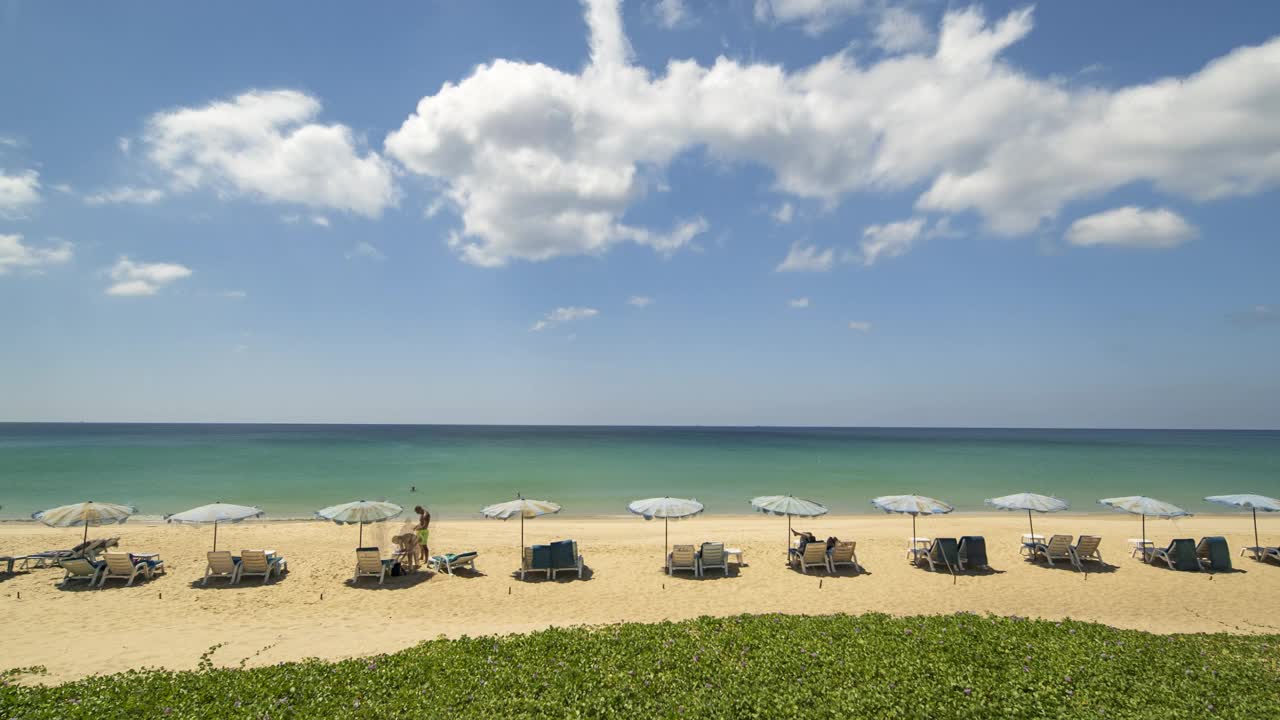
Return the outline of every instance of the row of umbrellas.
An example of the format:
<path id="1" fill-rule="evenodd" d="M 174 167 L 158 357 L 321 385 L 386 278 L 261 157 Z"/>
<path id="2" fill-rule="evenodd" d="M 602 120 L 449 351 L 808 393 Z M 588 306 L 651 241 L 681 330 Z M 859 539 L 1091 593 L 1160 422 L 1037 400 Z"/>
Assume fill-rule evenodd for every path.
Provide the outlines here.
<path id="1" fill-rule="evenodd" d="M 85 527 L 85 540 L 90 526 L 123 523 L 137 511 L 132 506 L 89 501 L 58 507 L 35 513 L 32 518 L 53 527 Z M 317 511 L 315 516 L 341 524 L 358 524 L 360 528 L 359 542 L 363 544 L 363 525 L 392 519 L 404 512 L 400 506 L 390 502 L 361 500 L 333 506 Z M 704 505 L 695 499 L 663 497 L 635 501 L 628 505 L 629 511 L 647 520 L 664 519 L 664 547 L 669 544 L 668 520 L 692 517 L 704 511 Z M 167 522 L 186 524 L 213 524 L 216 550 L 218 524 L 262 516 L 264 511 L 255 507 L 217 502 L 167 516 Z M 920 495 L 892 495 L 873 498 L 872 505 L 888 513 L 912 515 L 912 537 L 916 535 L 916 516 L 951 513 L 955 507 L 940 500 Z M 789 495 L 759 496 L 751 500 L 752 508 L 764 513 L 788 517 L 788 544 L 791 536 L 791 517 L 814 517 L 826 514 L 829 510 L 819 503 Z M 1099 500 L 1100 504 L 1124 512 L 1141 515 L 1142 521 L 1142 540 L 1146 540 L 1145 517 L 1176 518 L 1192 514 L 1172 504 L 1145 496 L 1127 496 Z M 1062 499 L 1034 493 L 1019 493 L 986 500 L 987 505 L 1004 510 L 1027 512 L 1030 529 L 1034 535 L 1033 513 L 1050 513 L 1069 509 L 1069 504 Z M 560 512 L 561 507 L 555 503 L 518 497 L 514 500 L 487 506 L 480 511 L 484 517 L 505 520 L 518 515 L 521 521 L 520 547 L 524 547 L 524 519 Z M 1206 501 L 1252 510 L 1256 544 L 1258 546 L 1257 511 L 1280 512 L 1280 500 L 1255 494 L 1206 496 Z"/>

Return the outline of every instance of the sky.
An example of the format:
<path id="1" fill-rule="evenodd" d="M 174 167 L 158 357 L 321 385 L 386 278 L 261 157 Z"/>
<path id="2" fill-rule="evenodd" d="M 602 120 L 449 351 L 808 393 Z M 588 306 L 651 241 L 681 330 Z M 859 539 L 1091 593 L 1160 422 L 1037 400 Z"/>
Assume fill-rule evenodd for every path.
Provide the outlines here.
<path id="1" fill-rule="evenodd" d="M 0 420 L 416 423 L 1280 428 L 1280 4 L 1243 2 L 976 4 L 858 0 L 442 2 L 357 7 L 337 2 L 279 2 L 247 7 L 7 1 L 0 20 Z"/>

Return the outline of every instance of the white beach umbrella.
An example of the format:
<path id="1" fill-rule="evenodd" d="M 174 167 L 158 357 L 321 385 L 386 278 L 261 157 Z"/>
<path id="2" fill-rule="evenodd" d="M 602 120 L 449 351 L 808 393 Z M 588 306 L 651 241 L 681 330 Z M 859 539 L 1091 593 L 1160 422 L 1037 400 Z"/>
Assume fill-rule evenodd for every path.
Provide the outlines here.
<path id="1" fill-rule="evenodd" d="M 925 496 L 913 495 L 892 495 L 878 497 L 870 501 L 874 506 L 888 513 L 910 514 L 912 518 L 912 533 L 913 543 L 916 536 L 916 517 L 920 515 L 945 514 L 953 511 L 954 507 L 942 501 Z"/>
<path id="2" fill-rule="evenodd" d="M 1034 528 L 1032 520 L 1032 512 L 1047 513 L 1063 511 L 1069 508 L 1069 504 L 1065 501 L 1054 497 L 1033 493 L 1018 493 L 986 500 L 985 503 L 999 509 L 1011 511 L 1027 511 L 1031 535 L 1034 536 Z"/>
<path id="3" fill-rule="evenodd" d="M 83 525 L 85 529 L 83 541 L 87 541 L 88 526 L 96 526 L 123 523 L 132 515 L 136 513 L 136 508 L 126 505 L 88 501 L 53 508 L 34 513 L 31 518 L 52 527 L 74 527 Z"/>
<path id="4" fill-rule="evenodd" d="M 829 511 L 826 507 L 818 503 L 788 495 L 772 495 L 753 498 L 750 502 L 753 508 L 762 513 L 787 516 L 787 546 L 790 547 L 791 529 L 791 516 L 810 517 L 822 516 Z"/>
<path id="5" fill-rule="evenodd" d="M 1252 510 L 1255 539 L 1254 553 L 1257 558 L 1261 552 L 1257 526 L 1257 511 L 1261 510 L 1265 512 L 1280 512 L 1280 500 L 1266 496 L 1254 494 L 1233 494 L 1227 495 L 1210 496 L 1203 498 L 1207 501 L 1230 506 L 1248 508 Z"/>
<path id="6" fill-rule="evenodd" d="M 688 499 L 665 497 L 632 501 L 628 506 L 628 511 L 641 516 L 647 521 L 656 518 L 664 519 L 664 558 L 669 546 L 668 524 L 670 519 L 681 519 L 694 516 L 703 512 L 704 508 L 703 504 L 694 499 Z"/>
<path id="7" fill-rule="evenodd" d="M 521 520 L 520 546 L 522 553 L 524 546 L 524 518 L 533 518 L 541 515 L 558 513 L 561 509 L 560 505 L 547 501 L 528 499 L 518 495 L 517 499 L 510 501 L 487 506 L 481 509 L 481 514 L 486 518 L 506 520 L 514 516 L 519 516 Z"/>
<path id="8" fill-rule="evenodd" d="M 265 512 L 257 507 L 245 506 L 218 502 L 201 506 L 167 516 L 165 520 L 170 523 L 189 524 L 213 524 L 214 528 L 213 541 L 213 549 L 216 552 L 218 523 L 237 523 L 249 518 L 262 516 Z"/>
<path id="9" fill-rule="evenodd" d="M 360 528 L 358 544 L 363 546 L 363 524 L 381 522 L 395 517 L 402 513 L 403 509 L 398 505 L 389 502 L 360 500 L 328 507 L 320 510 L 315 513 L 318 518 L 332 521 L 338 524 L 359 524 Z"/>
<path id="10" fill-rule="evenodd" d="M 1192 514 L 1170 503 L 1144 496 L 1127 496 L 1113 498 L 1099 499 L 1099 504 L 1111 507 L 1115 510 L 1132 514 L 1139 514 L 1142 518 L 1142 543 L 1146 543 L 1145 526 L 1145 516 L 1172 518 L 1188 516 Z"/>

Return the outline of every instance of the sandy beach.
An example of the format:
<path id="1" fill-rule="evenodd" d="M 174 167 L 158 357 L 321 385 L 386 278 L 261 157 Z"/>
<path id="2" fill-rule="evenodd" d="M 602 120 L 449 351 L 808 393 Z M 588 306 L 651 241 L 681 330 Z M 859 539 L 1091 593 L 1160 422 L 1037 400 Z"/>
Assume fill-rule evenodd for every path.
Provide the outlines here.
<path id="1" fill-rule="evenodd" d="M 432 550 L 479 550 L 478 573 L 451 576 L 429 573 L 350 585 L 357 529 L 320 522 L 253 522 L 221 528 L 221 549 L 272 548 L 289 559 L 290 573 L 266 586 L 253 579 L 228 588 L 222 580 L 200 587 L 212 529 L 136 523 L 91 530 L 91 537 L 119 535 L 122 550 L 160 553 L 169 573 L 129 588 L 113 581 L 104 589 L 60 589 L 61 569 L 36 570 L 0 578 L 0 623 L 6 629 L 2 667 L 46 665 L 45 683 L 139 667 L 193 668 L 213 645 L 215 664 L 252 666 L 311 657 L 332 659 L 397 650 L 434 637 L 524 632 L 552 626 L 661 621 L 708 615 L 775 612 L 805 614 L 882 612 L 907 615 L 962 611 L 1093 621 L 1156 632 L 1277 632 L 1263 615 L 1280 592 L 1280 566 L 1234 557 L 1237 573 L 1182 573 L 1145 565 L 1129 557 L 1126 539 L 1139 534 L 1139 518 L 1116 514 L 1058 515 L 1037 518 L 1037 533 L 1101 534 L 1103 556 L 1111 567 L 1085 574 L 1028 563 L 1017 552 L 1027 518 L 1016 514 L 970 513 L 920 520 L 920 534 L 932 536 L 985 535 L 994 573 L 952 576 L 911 567 L 904 556 L 909 517 L 866 515 L 797 520 L 796 527 L 855 541 L 866 574 L 804 575 L 784 565 L 785 518 L 766 516 L 706 516 L 670 525 L 673 544 L 718 540 L 743 549 L 747 565 L 725 577 L 669 577 L 661 570 L 663 524 L 633 518 L 540 518 L 526 523 L 527 543 L 577 538 L 590 571 L 584 579 L 516 580 L 519 523 L 475 520 L 433 522 Z M 1204 515 L 1175 521 L 1148 520 L 1148 535 L 1160 545 L 1175 537 L 1227 536 L 1233 554 L 1253 539 L 1248 515 Z M 74 545 L 80 532 L 23 523 L 0 524 L 0 556 Z M 400 523 L 366 529 L 366 539 L 384 543 Z M 1261 530 L 1274 541 L 1274 523 L 1265 518 Z"/>

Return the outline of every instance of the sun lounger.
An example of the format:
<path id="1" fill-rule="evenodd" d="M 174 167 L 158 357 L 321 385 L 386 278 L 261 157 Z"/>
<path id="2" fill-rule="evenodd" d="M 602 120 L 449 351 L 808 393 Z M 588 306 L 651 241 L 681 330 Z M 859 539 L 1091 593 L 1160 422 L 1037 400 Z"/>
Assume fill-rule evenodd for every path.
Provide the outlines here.
<path id="1" fill-rule="evenodd" d="M 829 569 L 827 552 L 825 543 L 821 541 L 807 543 L 802 551 L 797 551 L 790 555 L 791 564 L 799 567 L 803 573 L 807 573 L 809 568 L 819 568 L 825 571 Z"/>
<path id="2" fill-rule="evenodd" d="M 63 588 L 75 581 L 86 581 L 90 587 L 97 583 L 103 570 L 107 567 L 103 561 L 94 562 L 81 558 L 69 558 L 61 565 L 65 572 L 64 577 L 60 584 Z"/>
<path id="3" fill-rule="evenodd" d="M 475 572 L 475 560 L 479 554 L 475 550 L 461 553 L 448 553 L 430 557 L 430 565 L 438 572 L 443 571 L 452 576 L 454 569 L 468 568 Z"/>
<path id="4" fill-rule="evenodd" d="M 0 556 L 0 564 L 4 564 L 6 566 L 2 574 L 14 574 L 14 565 L 16 561 L 28 559 L 26 557 Z"/>
<path id="5" fill-rule="evenodd" d="M 552 576 L 551 549 L 549 545 L 537 545 L 524 548 L 521 568 L 519 575 L 522 581 L 527 573 L 542 572 L 549 580 Z"/>
<path id="6" fill-rule="evenodd" d="M 1265 547 L 1261 559 L 1271 559 L 1280 562 L 1280 547 Z"/>
<path id="7" fill-rule="evenodd" d="M 728 573 L 728 557 L 725 551 L 724 544 L 719 542 L 704 542 L 698 552 L 698 566 L 700 575 L 704 575 L 708 569 L 720 569 L 727 577 Z"/>
<path id="8" fill-rule="evenodd" d="M 579 552 L 576 540 L 562 540 L 551 544 L 552 560 L 552 578 L 558 577 L 559 572 L 576 572 L 578 578 L 581 578 L 584 565 L 582 556 Z"/>
<path id="9" fill-rule="evenodd" d="M 1173 539 L 1167 548 L 1152 548 L 1147 551 L 1146 558 L 1148 563 L 1153 563 L 1158 560 L 1166 563 L 1170 569 L 1185 571 L 1201 571 L 1201 565 L 1197 556 L 1195 540 L 1189 538 Z"/>
<path id="10" fill-rule="evenodd" d="M 828 553 L 828 570 L 833 573 L 840 567 L 845 566 L 853 567 L 855 573 L 863 571 L 856 556 L 856 541 L 840 541 L 835 544 Z"/>
<path id="11" fill-rule="evenodd" d="M 158 572 L 164 572 L 164 562 L 152 554 L 134 554 L 123 552 L 106 552 L 103 556 L 106 566 L 99 581 L 99 588 L 104 587 L 107 580 L 118 579 L 126 581 L 126 587 L 131 586 L 135 579 L 142 577 L 149 580 Z"/>
<path id="12" fill-rule="evenodd" d="M 677 571 L 690 571 L 696 576 L 700 576 L 697 554 L 694 545 L 674 545 L 667 557 L 667 570 L 669 576 Z"/>
<path id="13" fill-rule="evenodd" d="M 378 583 L 382 584 L 387 576 L 392 575 L 396 561 L 392 559 L 382 559 L 380 549 L 376 547 L 357 548 L 357 567 L 352 582 L 356 582 L 362 577 L 378 577 Z"/>
<path id="14" fill-rule="evenodd" d="M 958 555 L 959 565 L 962 570 L 971 570 L 975 569 L 990 570 L 988 562 L 984 536 L 962 536 L 959 541 L 959 550 Z"/>
<path id="15" fill-rule="evenodd" d="M 237 582 L 248 576 L 261 576 L 263 585 L 267 583 L 273 574 L 278 578 L 287 570 L 287 563 L 283 557 L 275 554 L 270 554 L 262 550 L 242 550 L 241 557 L 241 568 Z M 396 560 L 391 560 L 393 568 Z"/>
<path id="16" fill-rule="evenodd" d="M 1055 566 L 1055 562 L 1060 563 L 1068 563 L 1079 571 L 1081 568 L 1072 547 L 1072 535 L 1056 534 L 1050 537 L 1048 543 L 1037 543 L 1034 557 L 1044 558 L 1050 567 Z"/>
<path id="17" fill-rule="evenodd" d="M 240 559 L 233 556 L 230 551 L 209 551 L 207 555 L 207 566 L 205 575 L 200 585 L 205 586 L 210 578 L 227 578 L 232 585 L 238 580 L 240 568 Z"/>
<path id="18" fill-rule="evenodd" d="M 1223 536 L 1203 537 L 1195 548 L 1198 561 L 1202 570 L 1210 570 L 1216 572 L 1228 572 L 1232 570 L 1232 564 L 1228 544 Z"/>
<path id="19" fill-rule="evenodd" d="M 922 556 L 928 564 L 931 571 L 935 571 L 938 565 L 944 566 L 953 574 L 960 569 L 959 550 L 958 541 L 954 538 L 935 538 L 932 543 L 927 553 Z"/>
<path id="20" fill-rule="evenodd" d="M 1078 538 L 1076 545 L 1072 549 L 1072 553 L 1075 559 L 1077 567 L 1083 570 L 1083 562 L 1096 562 L 1102 565 L 1103 561 L 1099 549 L 1101 538 L 1097 536 L 1083 535 Z"/>

